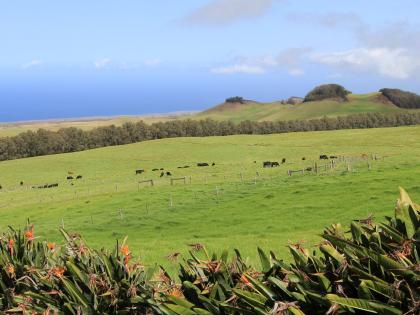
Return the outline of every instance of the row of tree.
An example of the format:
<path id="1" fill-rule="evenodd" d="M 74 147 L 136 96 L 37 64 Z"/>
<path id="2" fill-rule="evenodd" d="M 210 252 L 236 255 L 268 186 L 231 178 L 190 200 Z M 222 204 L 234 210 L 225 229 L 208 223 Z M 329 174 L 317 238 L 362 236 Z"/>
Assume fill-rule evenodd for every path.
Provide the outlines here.
<path id="1" fill-rule="evenodd" d="M 285 121 L 268 121 L 262 122 L 246 121 L 236 124 L 228 121 L 200 120 L 185 120 L 162 122 L 155 123 L 148 125 L 143 122 L 131 123 L 126 123 L 121 126 L 114 126 L 100 127 L 86 131 L 76 128 L 64 128 L 57 131 L 50 131 L 43 129 L 36 131 L 28 131 L 12 137 L 0 138 L 0 161 L 53 154 L 73 152 L 102 147 L 126 144 L 156 139 L 179 137 L 191 137 L 222 136 L 240 134 L 269 134 L 293 132 L 369 128 L 403 126 L 420 124 L 420 112 L 407 112 L 405 113 L 390 113 L 384 114 L 380 113 L 358 114 L 334 118 L 325 117 L 320 119 Z"/>

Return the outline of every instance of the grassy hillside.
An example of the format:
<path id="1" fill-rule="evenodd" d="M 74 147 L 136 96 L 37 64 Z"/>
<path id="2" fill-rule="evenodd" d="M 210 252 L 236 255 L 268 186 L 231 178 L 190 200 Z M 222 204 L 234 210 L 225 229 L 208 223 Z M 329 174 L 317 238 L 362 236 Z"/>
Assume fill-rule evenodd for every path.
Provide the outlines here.
<path id="1" fill-rule="evenodd" d="M 229 120 L 237 122 L 245 120 L 270 121 L 275 120 L 284 120 L 307 119 L 320 118 L 324 116 L 334 117 L 338 116 L 358 113 L 379 112 L 383 113 L 390 112 L 403 111 L 385 99 L 378 93 L 371 94 L 352 94 L 348 96 L 349 101 L 345 102 L 330 100 L 307 102 L 297 105 L 281 104 L 280 102 L 266 103 L 229 104 L 225 103 L 203 112 L 196 115 L 195 118 L 210 118 L 218 120 Z"/>
<path id="2" fill-rule="evenodd" d="M 82 233 L 90 245 L 110 247 L 118 239 L 128 235 L 130 246 L 146 263 L 156 261 L 168 264 L 164 256 L 175 251 L 185 252 L 189 243 L 205 243 L 211 249 L 240 247 L 245 255 L 255 257 L 255 247 L 260 246 L 277 250 L 281 257 L 287 243 L 303 240 L 314 245 L 318 240 L 315 236 L 325 226 L 333 222 L 348 223 L 351 219 L 365 217 L 372 213 L 379 218 L 391 211 L 389 205 L 394 202 L 398 185 L 404 186 L 415 200 L 420 200 L 419 176 L 420 146 L 418 141 L 420 127 L 297 133 L 265 136 L 242 136 L 166 139 L 116 147 L 111 147 L 82 152 L 0 162 L 0 184 L 4 187 L 0 194 L 0 229 L 8 225 L 23 226 L 28 217 L 36 224 L 35 235 L 59 241 L 58 226 L 64 223 L 66 229 Z M 372 168 L 369 172 L 365 161 L 353 162 L 354 172 L 346 172 L 346 165 L 342 163 L 336 171 L 286 177 L 286 171 L 312 165 L 322 153 L 358 157 L 362 154 L 374 153 L 386 159 L 371 162 Z M 158 173 L 150 171 L 156 167 L 171 171 L 175 177 L 186 176 L 191 183 L 171 186 L 168 177 L 160 178 Z M 280 161 L 283 157 L 287 159 L 286 164 L 274 169 L 262 169 L 262 162 L 266 160 Z M 65 179 L 68 171 L 83 175 L 83 179 L 72 184 Z M 57 182 L 61 185 L 57 188 L 45 189 L 29 189 L 33 185 Z M 216 162 L 215 167 L 199 168 L 193 165 L 199 161 Z M 155 179 L 155 186 L 138 185 L 139 179 Z M 135 176 L 134 169 L 145 168 L 145 174 Z M 176 168 L 184 165 L 192 165 L 187 170 Z"/>

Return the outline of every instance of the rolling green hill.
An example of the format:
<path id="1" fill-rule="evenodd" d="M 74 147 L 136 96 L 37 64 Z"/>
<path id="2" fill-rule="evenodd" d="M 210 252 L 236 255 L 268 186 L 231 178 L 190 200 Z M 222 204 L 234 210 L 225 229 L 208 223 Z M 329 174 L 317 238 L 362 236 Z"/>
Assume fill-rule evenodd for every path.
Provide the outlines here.
<path id="1" fill-rule="evenodd" d="M 319 101 L 307 102 L 298 105 L 282 104 L 279 102 L 268 103 L 248 102 L 244 104 L 236 103 L 224 103 L 196 115 L 193 117 L 202 119 L 207 118 L 218 120 L 230 120 L 235 122 L 239 122 L 245 120 L 270 121 L 277 120 L 295 120 L 320 118 L 324 116 L 333 117 L 359 113 L 379 112 L 383 113 L 390 112 L 404 111 L 404 109 L 399 108 L 387 100 L 379 93 L 373 93 L 369 94 L 352 94 L 348 95 L 348 101 L 340 101 L 332 99 Z"/>
<path id="2" fill-rule="evenodd" d="M 131 248 L 147 264 L 155 261 L 168 265 L 165 256 L 174 251 L 185 253 L 190 243 L 205 243 L 210 250 L 241 248 L 244 256 L 255 257 L 256 246 L 274 249 L 280 257 L 286 257 L 286 243 L 304 240 L 307 246 L 316 244 L 318 231 L 333 222 L 348 223 L 351 219 L 366 217 L 372 213 L 379 219 L 393 210 L 388 206 L 395 201 L 398 186 L 404 186 L 415 200 L 420 200 L 419 176 L 420 150 L 419 142 L 420 126 L 409 127 L 298 133 L 260 136 L 238 136 L 165 139 L 79 152 L 0 162 L 0 228 L 4 229 L 7 225 L 23 226 L 28 218 L 35 223 L 35 234 L 39 238 L 60 241 L 58 227 L 62 224 L 70 231 L 81 233 L 90 245 L 112 247 L 116 239 L 122 239 L 126 234 Z M 345 162 L 338 163 L 337 170 L 287 177 L 286 170 L 324 164 L 318 159 L 320 154 L 342 155 L 354 159 L 350 173 Z M 186 177 L 188 183 L 178 182 L 171 187 L 169 177 L 160 177 L 160 172 L 152 172 L 152 168 L 163 168 L 173 174 L 173 178 Z M 278 168 L 262 169 L 263 160 L 280 161 L 286 157 L 286 163 Z M 372 162 L 370 171 L 365 160 L 360 160 L 361 154 L 377 154 L 381 159 Z M 48 183 L 59 183 L 59 188 L 39 189 L 30 188 Z M 66 181 L 69 171 L 83 176 L 82 180 Z M 216 162 L 215 167 L 196 167 L 196 162 Z M 153 187 L 137 182 L 148 179 L 155 180 Z M 135 169 L 145 169 L 145 174 L 135 176 Z M 176 168 L 185 164 L 192 167 L 183 169 Z"/>

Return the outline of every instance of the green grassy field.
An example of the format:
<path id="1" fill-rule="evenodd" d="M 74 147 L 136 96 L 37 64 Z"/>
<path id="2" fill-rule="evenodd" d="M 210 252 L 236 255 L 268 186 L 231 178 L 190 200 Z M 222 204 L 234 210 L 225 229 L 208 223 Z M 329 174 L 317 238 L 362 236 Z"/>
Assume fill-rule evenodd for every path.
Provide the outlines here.
<path id="1" fill-rule="evenodd" d="M 36 224 L 35 232 L 37 236 L 55 241 L 60 241 L 58 227 L 64 222 L 65 229 L 81 233 L 90 245 L 110 247 L 127 235 L 131 249 L 146 264 L 158 262 L 168 266 L 165 256 L 174 251 L 186 252 L 190 243 L 203 243 L 211 250 L 238 248 L 253 261 L 257 261 L 256 246 L 274 250 L 281 257 L 287 257 L 286 243 L 304 240 L 308 246 L 315 245 L 323 228 L 334 222 L 348 223 L 351 219 L 362 218 L 372 214 L 378 219 L 393 212 L 392 205 L 398 194 L 398 186 L 404 186 L 415 200 L 420 200 L 420 126 L 410 127 L 282 134 L 278 135 L 164 139 L 122 146 L 97 149 L 88 151 L 0 162 L 0 183 L 3 187 L 0 197 L 0 229 L 10 225 L 23 227 L 27 218 Z M 337 170 L 287 177 L 286 171 L 313 165 L 323 153 L 358 158 L 363 154 L 377 154 L 381 159 L 371 162 L 370 172 L 365 161 L 352 161 L 353 172 L 348 172 L 345 163 L 339 163 Z M 156 167 L 171 171 L 174 177 L 186 176 L 191 183 L 170 185 L 169 178 L 159 178 L 159 172 L 150 171 Z M 286 164 L 274 169 L 262 169 L 262 162 L 266 160 L 280 161 L 283 157 L 287 159 Z M 61 185 L 57 188 L 31 190 L 29 186 L 57 182 Z M 83 179 L 72 184 L 65 179 L 69 171 L 83 175 Z M 155 187 L 150 187 L 136 182 L 145 179 L 155 179 Z M 216 166 L 204 168 L 193 166 L 197 162 L 214 162 Z M 145 174 L 135 176 L 134 169 L 146 169 Z M 186 169 L 176 168 L 184 165 L 192 165 Z"/>

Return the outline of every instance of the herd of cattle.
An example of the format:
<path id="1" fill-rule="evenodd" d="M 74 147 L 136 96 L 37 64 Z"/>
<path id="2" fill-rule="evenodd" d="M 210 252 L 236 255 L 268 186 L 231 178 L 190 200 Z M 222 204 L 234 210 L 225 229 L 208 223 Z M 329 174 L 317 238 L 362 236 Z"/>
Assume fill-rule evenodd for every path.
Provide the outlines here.
<path id="1" fill-rule="evenodd" d="M 154 168 L 153 167 L 152 172 L 159 171 L 161 171 L 160 177 L 167 176 L 172 176 L 172 173 L 169 171 L 165 171 L 164 168 Z M 204 162 L 199 162 L 201 163 L 197 163 L 197 167 L 207 167 L 211 164 Z M 134 171 L 136 175 L 142 174 L 146 172 L 144 169 L 138 169 Z M 176 168 L 180 169 L 184 169 L 189 168 L 191 167 L 189 165 L 185 165 L 183 166 L 179 166 Z M 213 162 L 210 166 L 214 166 L 217 165 Z"/>
<path id="2" fill-rule="evenodd" d="M 267 161 L 263 162 L 263 168 L 268 168 L 279 167 L 280 165 L 280 163 L 276 161 Z M 322 160 L 334 159 L 338 159 L 338 156 L 329 156 L 324 154 L 319 156 L 319 159 Z M 287 163 L 286 162 L 286 158 L 283 158 L 281 162 L 281 164 Z M 306 157 L 302 157 L 302 160 L 305 161 L 306 159 Z M 256 161 L 253 162 L 256 163 Z"/>
<path id="3" fill-rule="evenodd" d="M 281 162 L 273 161 L 263 161 L 263 168 L 271 168 L 278 167 L 282 164 L 286 163 L 286 158 L 282 158 Z M 37 186 L 31 186 L 32 189 L 42 189 L 58 187 L 59 185 L 57 182 L 52 184 L 45 184 Z M 172 176 L 172 173 L 169 171 L 167 171 L 163 168 L 153 168 L 152 172 L 161 171 L 160 177 L 168 176 Z M 66 179 L 70 181 L 74 180 L 79 180 L 84 177 L 81 175 L 74 176 L 72 172 L 69 171 Z M 319 156 L 319 160 L 337 159 L 339 157 L 332 155 L 330 156 L 323 154 Z M 204 167 L 213 166 L 217 165 L 214 162 L 210 164 L 206 162 L 200 162 L 195 165 L 198 167 Z M 145 173 L 145 169 L 138 169 L 134 171 L 136 175 Z M 189 164 L 182 166 L 178 166 L 177 169 L 183 169 L 190 168 Z M 368 156 L 364 153 L 361 158 L 365 158 Z M 24 181 L 20 181 L 20 186 L 24 185 Z M 303 162 L 307 158 L 302 157 Z M 4 188 L 0 185 L 0 191 Z M 255 160 L 254 163 L 258 163 Z M 312 170 L 308 168 L 307 170 Z"/>

